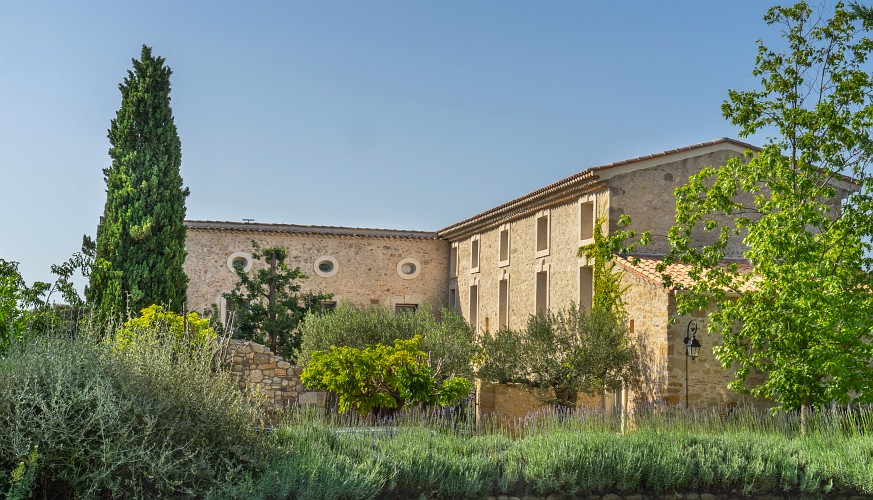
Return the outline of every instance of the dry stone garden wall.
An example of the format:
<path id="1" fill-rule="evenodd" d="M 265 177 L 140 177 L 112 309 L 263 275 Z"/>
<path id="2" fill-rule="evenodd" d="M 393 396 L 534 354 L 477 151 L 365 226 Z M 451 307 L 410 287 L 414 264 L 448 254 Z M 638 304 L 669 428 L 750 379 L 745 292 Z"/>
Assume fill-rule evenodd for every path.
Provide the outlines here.
<path id="1" fill-rule="evenodd" d="M 308 390 L 300 381 L 301 367 L 293 366 L 286 360 L 270 351 L 267 347 L 253 342 L 231 339 L 221 353 L 222 363 L 237 379 L 242 390 L 256 388 L 265 396 L 270 408 L 280 409 L 302 405 L 324 405 L 327 393 Z"/>

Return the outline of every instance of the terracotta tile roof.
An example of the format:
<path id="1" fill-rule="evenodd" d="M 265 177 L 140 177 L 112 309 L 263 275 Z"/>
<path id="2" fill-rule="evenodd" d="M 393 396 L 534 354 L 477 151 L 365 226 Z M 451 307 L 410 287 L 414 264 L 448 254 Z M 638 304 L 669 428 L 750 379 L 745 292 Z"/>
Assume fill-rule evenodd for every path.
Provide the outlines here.
<path id="1" fill-rule="evenodd" d="M 187 220 L 183 223 L 190 230 L 235 231 L 277 233 L 315 235 L 388 238 L 417 239 L 435 240 L 440 239 L 436 232 L 405 230 L 328 226 L 243 222 L 218 221 Z"/>
<path id="2" fill-rule="evenodd" d="M 690 273 L 692 269 L 691 265 L 678 263 L 669 265 L 663 273 L 657 271 L 657 266 L 662 260 L 662 256 L 639 256 L 614 256 L 614 262 L 624 269 L 658 286 L 663 286 L 663 280 L 662 275 L 669 275 L 673 281 L 673 290 L 690 288 L 693 283 Z M 741 274 L 750 274 L 753 270 L 752 266 L 748 261 L 742 260 L 726 259 L 722 261 L 723 265 L 737 264 Z M 741 286 L 739 291 L 743 292 L 753 290 L 756 280 L 754 278 Z M 630 260 L 634 258 L 638 259 L 636 265 Z"/>
<path id="3" fill-rule="evenodd" d="M 718 139 L 638 157 L 591 167 L 537 190 L 437 231 L 441 237 L 449 239 L 458 239 L 474 233 L 484 227 L 488 227 L 521 217 L 533 211 L 566 201 L 570 198 L 602 189 L 606 186 L 597 180 L 597 173 L 609 169 L 639 162 L 703 148 L 720 144 L 728 144 L 755 151 L 760 150 L 756 146 L 726 137 Z"/>

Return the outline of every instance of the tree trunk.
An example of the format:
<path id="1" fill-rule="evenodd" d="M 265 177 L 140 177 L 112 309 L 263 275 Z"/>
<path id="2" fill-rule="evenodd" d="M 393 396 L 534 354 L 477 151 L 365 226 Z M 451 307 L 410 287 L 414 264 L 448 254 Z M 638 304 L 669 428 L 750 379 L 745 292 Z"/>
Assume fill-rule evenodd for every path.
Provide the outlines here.
<path id="1" fill-rule="evenodd" d="M 274 353 L 276 353 L 277 349 L 278 332 L 274 331 L 276 322 L 275 301 L 276 286 L 275 281 L 277 262 L 276 254 L 272 254 L 270 262 L 270 277 L 268 297 L 268 316 L 271 327 L 271 331 L 269 332 L 270 346 L 270 350 Z"/>
<path id="2" fill-rule="evenodd" d="M 563 388 L 559 388 L 555 387 L 554 390 L 556 399 L 558 404 L 565 407 L 570 408 L 575 408 L 578 394 L 578 391 L 573 389 Z"/>
<path id="3" fill-rule="evenodd" d="M 801 436 L 806 436 L 807 432 L 808 420 L 809 404 L 810 398 L 807 398 L 805 403 L 801 405 L 800 410 L 800 430 Z"/>

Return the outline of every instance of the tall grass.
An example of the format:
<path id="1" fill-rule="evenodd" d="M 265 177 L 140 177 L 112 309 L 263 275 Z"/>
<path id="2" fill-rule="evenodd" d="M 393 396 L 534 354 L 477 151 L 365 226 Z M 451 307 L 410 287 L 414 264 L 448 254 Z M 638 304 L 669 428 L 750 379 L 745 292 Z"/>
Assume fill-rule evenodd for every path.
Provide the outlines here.
<path id="1" fill-rule="evenodd" d="M 512 435 L 495 425 L 458 418 L 450 412 L 401 412 L 389 420 L 300 412 L 280 426 L 278 440 L 295 463 L 307 463 L 309 477 L 316 478 L 321 489 L 336 497 L 387 497 L 406 498 L 421 494 L 431 498 L 478 498 L 498 494 L 558 494 L 574 496 L 612 492 L 624 493 L 727 492 L 740 495 L 785 494 L 825 495 L 833 492 L 873 495 L 873 413 L 866 411 L 843 413 L 820 412 L 813 419 L 815 424 L 805 436 L 799 436 L 796 416 L 774 415 L 747 410 L 726 414 L 695 412 L 652 413 L 638 417 L 634 431 L 622 434 L 617 417 L 599 412 L 553 410 L 538 412 L 520 421 Z M 364 488 L 360 490 L 350 490 L 349 478 L 361 478 Z"/>

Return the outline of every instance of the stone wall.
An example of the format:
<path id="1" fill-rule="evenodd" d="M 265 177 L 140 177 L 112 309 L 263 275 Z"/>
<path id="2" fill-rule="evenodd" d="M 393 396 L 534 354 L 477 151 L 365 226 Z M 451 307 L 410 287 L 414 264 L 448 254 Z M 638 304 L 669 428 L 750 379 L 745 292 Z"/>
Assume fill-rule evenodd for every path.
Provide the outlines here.
<path id="1" fill-rule="evenodd" d="M 274 409 L 280 409 L 302 405 L 312 404 L 323 406 L 327 393 L 307 390 L 300 381 L 301 367 L 293 366 L 280 356 L 273 354 L 265 346 L 251 342 L 231 339 L 220 354 L 223 363 L 238 380 L 241 391 L 256 388 L 264 395 L 269 406 Z"/>
<path id="2" fill-rule="evenodd" d="M 715 357 L 713 348 L 722 344 L 721 332 L 711 330 L 707 317 L 713 305 L 705 311 L 699 311 L 687 316 L 680 316 L 676 310 L 675 297 L 671 295 L 669 307 L 670 317 L 675 321 L 669 327 L 667 342 L 668 346 L 668 358 L 669 384 L 666 400 L 668 404 L 685 404 L 685 345 L 683 341 L 687 334 L 688 323 L 692 320 L 696 321 L 698 328 L 696 336 L 702 345 L 699 357 L 695 359 L 688 359 L 688 398 L 690 407 L 715 407 L 728 409 L 739 406 L 772 407 L 774 403 L 762 398 L 755 398 L 728 390 L 727 385 L 735 373 L 733 369 L 724 369 Z M 760 380 L 760 375 L 751 374 L 750 381 Z"/>
<path id="3" fill-rule="evenodd" d="M 610 188 L 610 223 L 615 224 L 623 213 L 632 218 L 632 228 L 641 231 L 652 231 L 651 244 L 643 249 L 646 253 L 657 254 L 665 254 L 669 249 L 666 238 L 669 229 L 675 222 L 676 197 L 674 193 L 675 189 L 685 184 L 690 176 L 700 171 L 703 167 L 724 165 L 728 159 L 741 153 L 725 149 L 644 168 L 613 176 L 605 181 Z M 691 235 L 694 241 L 701 244 L 711 243 L 717 236 L 717 231 L 708 234 L 699 228 Z M 743 246 L 740 238 L 734 238 L 726 249 L 728 257 L 741 257 Z"/>
<path id="4" fill-rule="evenodd" d="M 477 379 L 476 384 L 476 395 L 477 419 L 489 418 L 506 427 L 512 427 L 518 420 L 523 418 L 531 412 L 550 406 L 542 400 L 554 394 L 549 391 L 531 389 L 519 384 L 490 384 Z M 600 408 L 603 402 L 599 396 L 591 396 L 584 394 L 578 394 L 577 405 L 592 408 Z M 615 406 L 615 397 L 606 397 L 606 410 L 613 410 Z"/>
<path id="5" fill-rule="evenodd" d="M 670 292 L 630 272 L 623 272 L 622 285 L 627 287 L 624 296 L 632 338 L 638 349 L 642 366 L 642 377 L 640 389 L 629 392 L 629 400 L 632 406 L 642 405 L 647 406 L 655 406 L 666 403 L 668 384 L 668 355 L 670 348 L 667 335 L 669 316 Z"/>
<path id="6" fill-rule="evenodd" d="M 228 258 L 236 252 L 251 253 L 253 239 L 263 248 L 282 245 L 288 252 L 286 263 L 290 268 L 299 267 L 309 278 L 299 282 L 303 291 L 332 292 L 336 301 L 347 301 L 360 306 L 378 305 L 391 308 L 398 304 L 420 304 L 426 302 L 436 307 L 446 302 L 448 291 L 447 281 L 449 246 L 448 242 L 436 239 L 335 235 L 204 229 L 189 226 L 187 234 L 185 270 L 189 278 L 188 293 L 188 310 L 201 311 L 214 303 L 223 309 L 222 293 L 232 290 L 237 280 L 235 273 L 228 267 Z M 400 261 L 408 258 L 414 259 L 419 263 L 417 276 L 409 279 L 402 278 L 397 268 Z M 315 269 L 319 257 L 332 257 L 336 262 L 335 273 L 329 276 L 320 276 Z M 254 261 L 254 268 L 266 265 L 259 261 Z"/>
<path id="7" fill-rule="evenodd" d="M 587 260 L 577 257 L 578 248 L 586 241 L 580 239 L 580 198 L 548 208 L 549 234 L 548 252 L 538 252 L 536 247 L 538 214 L 529 215 L 504 224 L 503 229 L 509 229 L 509 262 L 501 262 L 499 256 L 501 226 L 492 227 L 473 236 L 454 242 L 458 250 L 458 273 L 451 286 L 457 290 L 457 304 L 464 317 L 470 320 L 470 286 L 478 284 L 478 302 L 477 325 L 473 325 L 477 332 L 499 330 L 499 281 L 506 279 L 509 283 L 509 329 L 523 329 L 530 315 L 536 314 L 536 274 L 545 270 L 548 274 L 547 304 L 549 309 L 556 310 L 580 303 L 580 267 L 587 265 Z M 608 209 L 608 192 L 585 196 L 584 200 L 593 202 L 602 210 Z M 479 270 L 471 267 L 473 240 L 479 241 Z"/>

